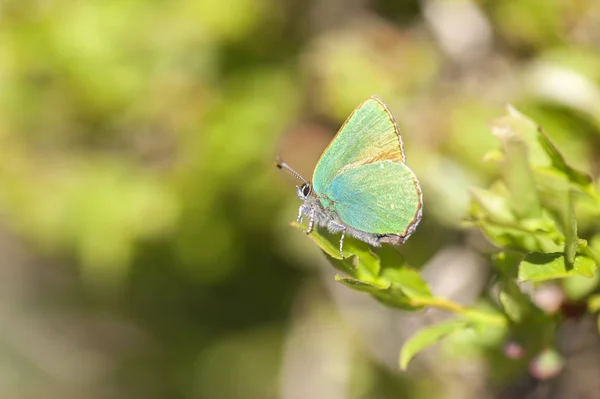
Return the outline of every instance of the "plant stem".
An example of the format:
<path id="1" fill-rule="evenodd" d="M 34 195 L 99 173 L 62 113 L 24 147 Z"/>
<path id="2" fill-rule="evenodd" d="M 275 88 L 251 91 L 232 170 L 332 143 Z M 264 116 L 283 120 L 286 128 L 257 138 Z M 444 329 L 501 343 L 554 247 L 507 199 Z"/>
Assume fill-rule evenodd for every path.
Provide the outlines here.
<path id="1" fill-rule="evenodd" d="M 506 326 L 506 320 L 502 315 L 479 311 L 474 309 L 467 308 L 460 304 L 444 298 L 434 297 L 429 298 L 415 298 L 411 299 L 411 304 L 415 306 L 427 306 L 444 310 L 458 314 L 464 315 L 470 319 L 480 321 L 497 326 Z"/>

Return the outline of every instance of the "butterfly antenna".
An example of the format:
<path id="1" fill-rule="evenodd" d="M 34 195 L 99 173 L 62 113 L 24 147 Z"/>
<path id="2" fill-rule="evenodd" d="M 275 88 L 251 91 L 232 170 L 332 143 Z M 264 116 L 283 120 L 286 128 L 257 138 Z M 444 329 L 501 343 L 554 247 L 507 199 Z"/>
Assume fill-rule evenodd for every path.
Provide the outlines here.
<path id="1" fill-rule="evenodd" d="M 275 162 L 275 166 L 278 168 L 283 170 L 307 184 L 309 183 L 297 172 L 279 158 L 277 158 Z"/>

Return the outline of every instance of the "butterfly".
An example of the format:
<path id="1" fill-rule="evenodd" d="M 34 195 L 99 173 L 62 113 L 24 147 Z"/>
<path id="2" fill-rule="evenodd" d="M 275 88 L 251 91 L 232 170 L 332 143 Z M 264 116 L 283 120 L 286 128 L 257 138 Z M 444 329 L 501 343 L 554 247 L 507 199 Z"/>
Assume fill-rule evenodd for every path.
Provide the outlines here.
<path id="1" fill-rule="evenodd" d="M 423 203 L 422 192 L 416 176 L 406 164 L 402 140 L 395 120 L 385 103 L 378 96 L 372 96 L 357 107 L 347 119 L 321 156 L 315 168 L 311 184 L 284 162 L 278 158 L 275 164 L 303 182 L 302 186 L 296 186 L 296 193 L 301 202 L 298 213 L 298 222 L 302 223 L 303 215 L 308 218 L 307 234 L 311 233 L 315 225 L 324 227 L 332 233 L 341 233 L 339 244 L 340 255 L 344 259 L 343 242 L 346 234 L 376 247 L 386 243 L 397 245 L 404 243 L 415 230 L 422 217 Z"/>

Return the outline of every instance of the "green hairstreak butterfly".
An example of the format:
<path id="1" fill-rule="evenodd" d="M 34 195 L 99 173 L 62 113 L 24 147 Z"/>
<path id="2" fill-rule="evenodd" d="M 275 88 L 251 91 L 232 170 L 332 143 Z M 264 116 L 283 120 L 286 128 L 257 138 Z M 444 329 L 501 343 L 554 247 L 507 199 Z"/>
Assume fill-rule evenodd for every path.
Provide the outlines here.
<path id="1" fill-rule="evenodd" d="M 380 98 L 372 96 L 357 107 L 347 119 L 322 155 L 314 171 L 312 185 L 279 158 L 275 165 L 290 173 L 303 182 L 297 189 L 297 196 L 303 201 L 299 209 L 298 218 L 299 223 L 305 215 L 309 220 L 307 234 L 313 230 L 314 225 L 325 227 L 332 233 L 341 233 L 340 243 L 340 253 L 343 258 L 343 241 L 346 234 L 374 246 L 379 246 L 383 243 L 398 245 L 406 241 L 415 230 L 422 216 L 422 192 L 416 176 L 406 164 L 402 140 L 396 123 L 390 111 Z"/>

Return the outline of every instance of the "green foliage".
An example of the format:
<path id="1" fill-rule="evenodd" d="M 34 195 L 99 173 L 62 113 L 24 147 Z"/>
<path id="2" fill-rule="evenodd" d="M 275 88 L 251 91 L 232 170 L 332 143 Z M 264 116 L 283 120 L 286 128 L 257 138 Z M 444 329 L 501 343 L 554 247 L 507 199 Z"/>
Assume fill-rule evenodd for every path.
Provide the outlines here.
<path id="1" fill-rule="evenodd" d="M 540 376 L 555 373 L 560 363 L 545 355 L 574 336 L 557 333 L 567 316 L 600 318 L 599 290 L 600 215 L 597 186 L 600 139 L 600 4 L 597 0 L 407 1 L 313 1 L 285 0 L 75 1 L 4 0 L 0 6 L 0 290 L 2 294 L 0 352 L 8 378 L 0 379 L 3 397 L 77 397 L 85 390 L 87 397 L 248 399 L 332 396 L 363 398 L 444 398 L 457 392 L 461 399 L 480 398 L 481 389 L 505 388 L 531 368 Z M 270 164 L 278 154 L 308 178 L 319 155 L 351 110 L 373 93 L 384 98 L 402 130 L 408 163 L 419 178 L 425 199 L 424 220 L 405 246 L 374 249 L 348 238 L 345 259 L 339 259 L 338 237 L 311 233 L 318 246 L 287 225 L 298 207 L 292 184 Z M 364 306 L 386 306 L 411 320 L 398 322 L 386 312 L 362 311 L 322 283 L 320 246 L 338 271 L 339 289 L 377 298 Z M 405 345 L 403 361 L 424 361 L 405 375 L 390 369 L 398 362 L 380 354 L 390 341 L 400 342 L 418 323 L 430 324 Z M 439 362 L 428 362 L 417 351 L 440 338 Z M 476 273 L 462 273 L 462 257 L 451 254 L 479 253 Z M 465 359 L 489 371 L 478 376 L 454 370 Z M 509 102 L 536 122 L 513 111 L 488 127 Z M 436 325 L 440 311 L 456 329 Z M 425 281 L 434 269 L 445 277 Z M 556 294 L 549 305 L 543 301 L 547 291 Z M 468 233 L 460 226 L 467 217 Z"/>
<path id="2" fill-rule="evenodd" d="M 521 253 L 525 256 L 518 266 L 518 281 L 541 281 L 571 276 L 576 274 L 592 278 L 597 267 L 597 256 L 589 249 L 586 241 L 578 237 L 576 208 L 579 199 L 592 202 L 600 209 L 600 198 L 589 176 L 571 167 L 539 126 L 513 108 L 508 106 L 508 114 L 492 123 L 492 131 L 500 140 L 502 151 L 497 159 L 502 165 L 502 178 L 493 183 L 489 190 L 474 190 L 472 197 L 471 223 L 482 230 L 490 241 L 500 247 Z"/>
<path id="3" fill-rule="evenodd" d="M 419 310 L 427 306 L 452 311 L 475 323 L 487 323 L 501 327 L 505 321 L 502 316 L 492 312 L 483 312 L 475 309 L 465 308 L 458 304 L 443 298 L 434 296 L 428 286 L 416 270 L 407 265 L 399 253 L 389 247 L 385 247 L 374 249 L 365 243 L 352 238 L 344 239 L 344 260 L 339 253 L 336 240 L 340 237 L 323 232 L 312 231 L 309 236 L 324 252 L 333 266 L 348 276 L 336 275 L 336 281 L 356 290 L 370 293 L 378 300 L 390 306 L 405 310 Z M 307 231 L 305 226 L 295 222 L 291 224 L 303 231 Z"/>
<path id="4" fill-rule="evenodd" d="M 401 351 L 399 364 L 401 369 L 405 370 L 413 357 L 421 351 L 443 339 L 444 337 L 456 332 L 462 331 L 470 326 L 465 320 L 452 320 L 450 321 L 444 322 L 422 329 L 405 343 Z"/>
<path id="5" fill-rule="evenodd" d="M 558 320 L 538 308 L 527 293 L 522 291 L 518 283 L 565 279 L 565 289 L 578 299 L 590 294 L 598 285 L 596 251 L 589 247 L 587 241 L 578 237 L 576 208 L 580 200 L 592 201 L 600 209 L 600 196 L 588 175 L 570 166 L 541 128 L 512 107 L 508 107 L 507 114 L 493 123 L 490 128 L 501 144 L 499 151 L 495 150 L 486 158 L 501 163 L 501 176 L 487 189 L 475 188 L 471 189 L 472 203 L 468 224 L 479 228 L 491 242 L 500 249 L 491 256 L 497 273 L 498 300 L 499 310 L 491 312 L 465 307 L 444 298 L 436 297 L 416 270 L 410 267 L 396 251 L 388 247 L 373 249 L 366 244 L 350 238 L 345 241 L 345 256 L 343 260 L 337 249 L 337 237 L 314 231 L 309 236 L 324 252 L 333 266 L 345 275 L 336 275 L 336 280 L 350 288 L 370 294 L 382 303 L 402 310 L 417 311 L 427 307 L 443 309 L 455 313 L 457 318 L 422 329 L 405 343 L 400 355 L 400 367 L 405 370 L 410 360 L 422 350 L 450 335 L 470 329 L 481 332 L 490 327 L 500 328 L 506 336 L 517 337 L 533 354 L 543 350 L 532 365 L 542 375 L 556 375 L 554 371 L 562 368 L 562 362 L 554 351 L 546 348 L 552 345 L 554 331 Z M 597 311 L 598 300 L 594 296 L 590 301 L 590 312 Z M 294 226 L 306 231 L 303 225 L 293 222 Z"/>

